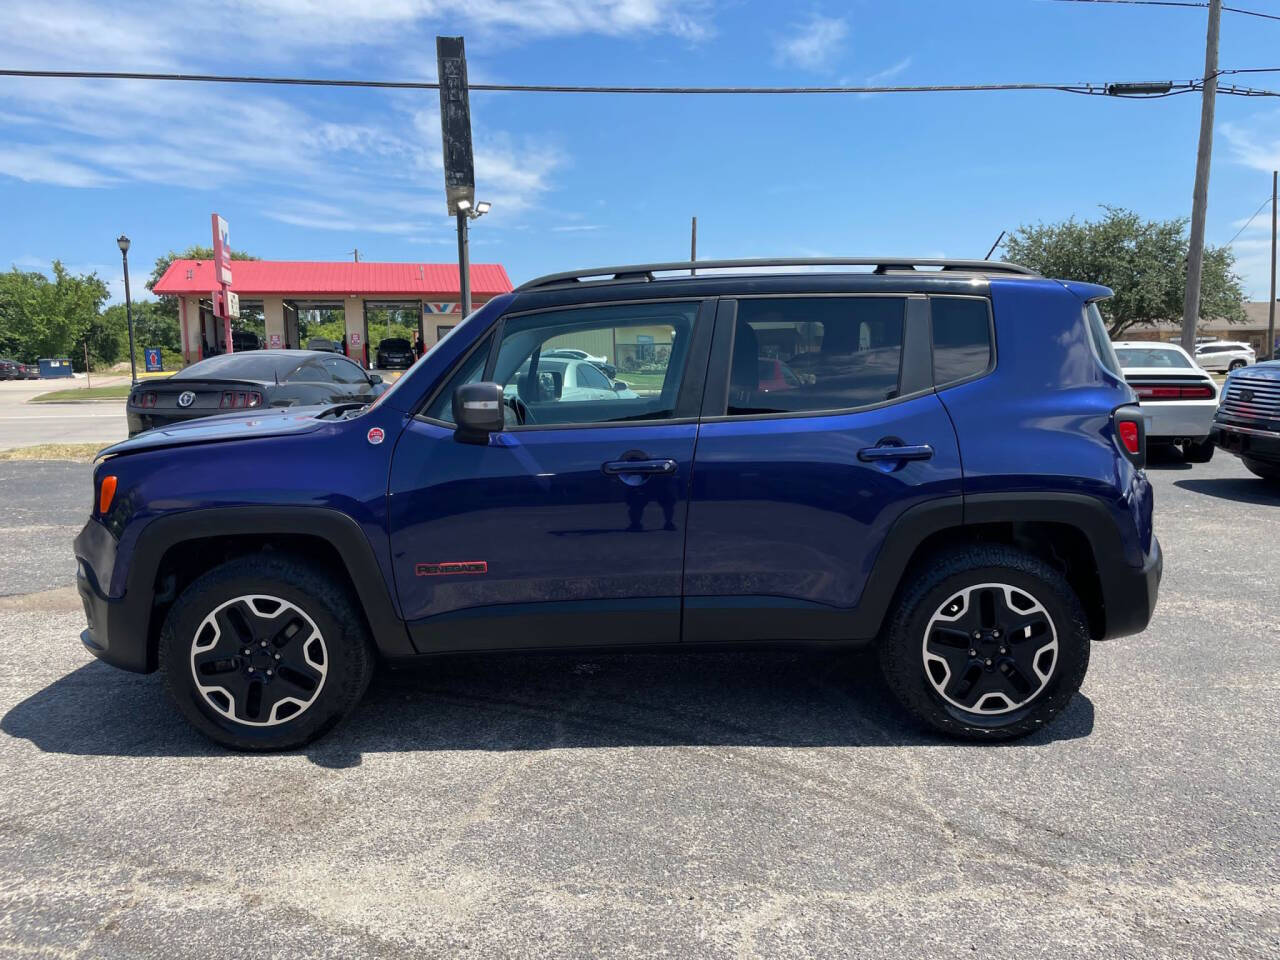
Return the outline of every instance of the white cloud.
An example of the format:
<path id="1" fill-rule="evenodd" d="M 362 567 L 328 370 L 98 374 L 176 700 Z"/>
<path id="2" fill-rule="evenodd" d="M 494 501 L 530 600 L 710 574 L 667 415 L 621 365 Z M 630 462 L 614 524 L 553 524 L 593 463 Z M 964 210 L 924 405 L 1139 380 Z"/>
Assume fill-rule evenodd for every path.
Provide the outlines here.
<path id="1" fill-rule="evenodd" d="M 907 56 L 891 66 L 875 73 L 866 78 L 865 84 L 869 86 L 877 85 L 898 76 L 911 67 L 913 60 L 912 56 Z"/>
<path id="2" fill-rule="evenodd" d="M 842 18 L 829 17 L 814 13 L 803 21 L 793 24 L 789 35 L 779 40 L 776 45 L 776 55 L 779 62 L 805 70 L 820 72 L 831 68 L 836 58 L 842 51 L 849 32 L 848 22 Z"/>

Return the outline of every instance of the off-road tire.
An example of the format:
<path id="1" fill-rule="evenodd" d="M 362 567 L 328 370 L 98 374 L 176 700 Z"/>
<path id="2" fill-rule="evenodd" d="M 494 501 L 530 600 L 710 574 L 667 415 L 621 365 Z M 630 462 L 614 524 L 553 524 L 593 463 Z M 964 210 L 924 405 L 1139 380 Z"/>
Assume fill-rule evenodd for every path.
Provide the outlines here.
<path id="1" fill-rule="evenodd" d="M 206 572 L 183 590 L 168 613 L 159 641 L 158 660 L 166 688 L 183 715 L 204 735 L 223 746 L 246 751 L 284 750 L 299 747 L 327 733 L 353 710 L 367 689 L 376 660 L 367 627 L 348 586 L 304 561 L 286 555 L 264 554 L 233 559 Z M 295 607 L 311 620 L 321 636 L 325 674 L 311 701 L 294 717 L 274 721 L 271 725 L 252 726 L 220 714 L 196 685 L 193 651 L 201 627 L 218 607 L 245 596 L 269 596 Z"/>
<path id="2" fill-rule="evenodd" d="M 1182 455 L 1186 462 L 1196 464 L 1210 462 L 1214 454 L 1215 446 L 1210 438 L 1206 438 L 1198 441 L 1184 442 L 1181 446 Z"/>
<path id="3" fill-rule="evenodd" d="M 918 720 L 937 731 L 963 739 L 993 741 L 1014 739 L 1040 730 L 1059 715 L 1080 688 L 1088 666 L 1090 647 L 1089 623 L 1079 599 L 1060 572 L 1032 554 L 1004 545 L 976 545 L 945 550 L 914 566 L 879 641 L 879 658 L 884 678 L 897 700 Z M 1025 703 L 1005 713 L 978 715 L 946 701 L 927 675 L 923 651 L 927 625 L 958 592 L 982 584 L 1004 584 L 1037 600 L 1052 623 L 1057 639 L 1057 654 L 1042 688 Z"/>

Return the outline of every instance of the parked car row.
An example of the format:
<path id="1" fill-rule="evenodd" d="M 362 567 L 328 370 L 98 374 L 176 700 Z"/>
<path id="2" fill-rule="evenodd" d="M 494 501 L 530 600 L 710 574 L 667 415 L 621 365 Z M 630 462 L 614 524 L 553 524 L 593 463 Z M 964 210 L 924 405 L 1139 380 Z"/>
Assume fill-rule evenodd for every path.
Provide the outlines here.
<path id="1" fill-rule="evenodd" d="M 1178 445 L 1188 463 L 1209 462 L 1216 447 L 1241 458 L 1244 466 L 1260 478 L 1280 482 L 1280 361 L 1256 362 L 1255 352 L 1248 344 L 1213 341 L 1197 345 L 1194 359 L 1179 346 L 1171 343 L 1132 341 L 1113 344 L 1125 378 L 1138 396 L 1148 444 Z M 1230 371 L 1221 390 L 1206 368 Z"/>
<path id="2" fill-rule="evenodd" d="M 39 379 L 40 375 L 38 365 L 25 363 L 5 358 L 0 358 L 0 380 L 30 380 Z"/>

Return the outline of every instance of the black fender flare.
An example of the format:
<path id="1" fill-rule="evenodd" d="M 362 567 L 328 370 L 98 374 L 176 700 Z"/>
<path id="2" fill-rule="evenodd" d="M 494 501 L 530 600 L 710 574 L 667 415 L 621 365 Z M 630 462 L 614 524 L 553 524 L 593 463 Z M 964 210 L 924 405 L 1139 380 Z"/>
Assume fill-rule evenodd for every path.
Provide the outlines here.
<path id="1" fill-rule="evenodd" d="M 1163 561 L 1154 537 L 1151 554 L 1135 566 L 1127 556 L 1125 541 L 1111 506 L 1096 496 L 1059 491 L 976 494 L 927 501 L 906 510 L 892 525 L 869 577 L 855 615 L 859 635 L 873 636 L 880 630 L 901 581 L 918 549 L 929 537 L 952 531 L 963 535 L 966 529 L 985 524 L 1029 522 L 1050 523 L 1071 527 L 1081 533 L 1091 549 L 1104 607 L 1102 639 L 1142 632 L 1153 612 Z"/>
<path id="2" fill-rule="evenodd" d="M 384 657 L 402 657 L 414 654 L 404 622 L 398 615 L 371 544 L 357 522 L 347 514 L 329 507 L 293 506 L 241 506 L 198 509 L 163 515 L 148 523 L 138 535 L 127 577 L 124 604 L 130 610 L 137 635 L 148 638 L 147 669 L 155 669 L 156 653 L 152 639 L 158 632 L 151 623 L 155 579 L 163 556 L 174 547 L 189 541 L 240 535 L 302 535 L 323 539 L 335 549 L 347 574 L 370 627 L 375 644 Z"/>

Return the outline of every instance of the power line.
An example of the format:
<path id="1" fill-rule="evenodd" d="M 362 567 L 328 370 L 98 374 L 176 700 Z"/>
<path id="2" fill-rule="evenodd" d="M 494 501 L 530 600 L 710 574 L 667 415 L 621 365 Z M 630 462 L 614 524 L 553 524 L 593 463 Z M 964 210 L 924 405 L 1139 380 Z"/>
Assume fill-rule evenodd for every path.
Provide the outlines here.
<path id="1" fill-rule="evenodd" d="M 1272 196 L 1268 195 L 1254 213 L 1237 232 L 1224 246 L 1230 246 L 1251 224 L 1257 216 L 1266 206 L 1272 202 Z"/>
<path id="2" fill-rule="evenodd" d="M 1127 99 L 1155 99 L 1200 91 L 1203 85 L 1203 78 L 1181 83 L 1139 84 L 1086 82 L 1072 83 L 1011 83 L 871 86 L 699 86 L 693 87 L 469 83 L 469 90 L 484 92 L 667 95 L 783 95 L 1049 91 Z M 0 77 L 48 79 L 90 79 L 125 80 L 417 90 L 439 90 L 437 82 L 241 75 L 193 74 L 112 71 L 0 69 Z M 1218 88 L 1220 93 L 1241 96 L 1280 96 L 1280 92 L 1230 85 Z M 1244 73 L 1280 72 L 1280 68 L 1245 68 L 1219 71 L 1218 75 Z M 1125 87 L 1160 86 L 1161 92 L 1126 92 Z M 1070 0 L 1074 2 L 1102 2 L 1098 0 Z"/>
<path id="3" fill-rule="evenodd" d="M 1137 6 L 1150 6 L 1205 9 L 1210 5 L 1206 2 L 1191 2 L 1191 0 L 1052 0 L 1052 2 L 1075 3 L 1092 3 Z M 1266 19 L 1280 21 L 1280 15 L 1265 13 L 1236 7 L 1222 6 L 1224 11 Z"/>
<path id="4" fill-rule="evenodd" d="M 1009 83 L 877 86 L 811 86 L 801 87 L 779 86 L 702 86 L 694 87 L 510 84 L 475 83 L 467 85 L 471 91 L 603 94 L 627 94 L 762 95 L 913 93 L 1019 91 L 1054 91 L 1107 96 L 1107 83 Z M 394 89 L 439 90 L 439 83 L 424 81 L 349 80 L 345 79 L 104 71 L 0 69 L 0 77 L 133 80 Z M 1171 92 L 1190 92 L 1196 88 L 1193 82 Z"/>

